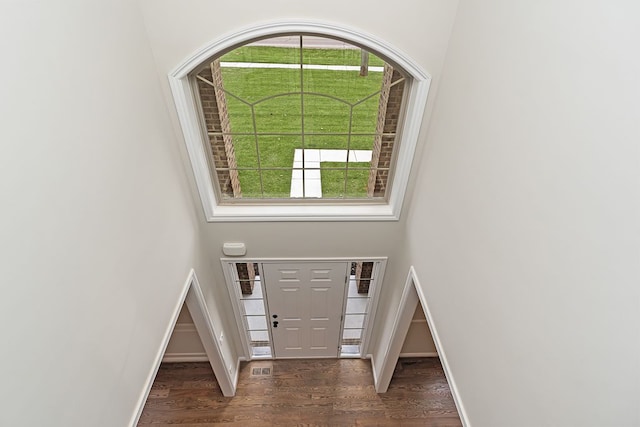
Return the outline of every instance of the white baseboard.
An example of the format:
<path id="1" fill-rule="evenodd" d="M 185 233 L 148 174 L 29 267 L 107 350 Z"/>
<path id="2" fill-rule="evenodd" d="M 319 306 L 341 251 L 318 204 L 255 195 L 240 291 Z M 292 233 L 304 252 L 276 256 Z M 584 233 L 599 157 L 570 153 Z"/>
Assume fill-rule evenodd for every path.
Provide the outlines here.
<path id="1" fill-rule="evenodd" d="M 156 376 L 177 321 L 193 278 L 195 274 L 194 270 L 191 270 L 176 303 L 171 318 L 153 362 L 152 367 L 146 380 L 145 384 L 136 404 L 135 409 L 129 424 L 132 427 L 136 427 L 142 414 L 145 404 L 154 382 Z"/>
<path id="2" fill-rule="evenodd" d="M 246 358 L 241 356 L 242 357 L 238 357 L 236 361 L 236 366 L 234 378 L 234 384 L 236 384 L 237 385 L 239 380 L 240 366 L 241 362 L 246 361 L 248 360 Z"/>
<path id="3" fill-rule="evenodd" d="M 194 323 L 177 323 L 174 328 L 173 335 L 177 334 L 178 333 L 193 333 L 197 334 L 197 330 Z"/>
<path id="4" fill-rule="evenodd" d="M 206 353 L 173 353 L 171 354 L 165 354 L 162 360 L 162 363 L 177 363 L 200 362 L 208 362 L 209 360 Z"/>
<path id="5" fill-rule="evenodd" d="M 378 377 L 376 368 L 376 364 L 374 358 L 372 354 L 368 354 L 366 357 L 371 361 L 372 372 L 374 384 L 378 384 Z"/>
<path id="6" fill-rule="evenodd" d="M 402 358 L 411 358 L 430 357 L 438 357 L 438 353 L 436 352 L 417 352 L 415 353 L 400 353 L 399 357 Z"/>
<path id="7" fill-rule="evenodd" d="M 433 340 L 451 392 L 462 423 L 463 427 L 469 427 L 471 426 L 454 378 L 452 373 L 443 347 L 432 315 L 425 295 L 418 279 L 417 275 L 413 266 L 410 266 L 410 275 L 412 279 L 426 318 Z"/>

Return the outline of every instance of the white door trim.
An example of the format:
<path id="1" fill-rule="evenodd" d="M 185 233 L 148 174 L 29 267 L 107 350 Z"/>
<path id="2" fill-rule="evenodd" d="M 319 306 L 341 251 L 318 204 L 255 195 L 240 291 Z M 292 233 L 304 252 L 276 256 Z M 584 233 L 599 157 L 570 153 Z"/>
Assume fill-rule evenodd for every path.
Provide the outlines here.
<path id="1" fill-rule="evenodd" d="M 430 331 L 457 409 L 464 427 L 469 426 L 468 418 L 455 381 L 450 369 L 449 364 L 431 313 L 428 306 L 426 297 L 418 279 L 415 269 L 411 265 L 408 275 L 389 339 L 387 343 L 384 357 L 380 366 L 380 373 L 376 376 L 376 366 L 373 367 L 375 388 L 377 393 L 383 393 L 387 391 L 390 382 L 415 310 L 419 301 L 424 312 L 427 322 Z"/>
<path id="2" fill-rule="evenodd" d="M 310 257 L 290 258 L 272 258 L 268 257 L 260 258 L 246 258 L 242 257 L 234 258 L 226 257 L 220 259 L 233 310 L 241 341 L 243 353 L 242 360 L 251 360 L 251 354 L 244 327 L 239 299 L 239 290 L 234 285 L 234 281 L 231 270 L 230 264 L 235 263 L 276 263 L 299 262 L 357 262 L 361 261 L 366 262 L 375 262 L 373 274 L 377 279 L 373 281 L 370 291 L 371 302 L 368 316 L 366 317 L 364 327 L 364 333 L 361 343 L 361 357 L 371 358 L 370 348 L 372 331 L 377 310 L 380 291 L 383 281 L 388 257 L 361 257 L 355 256 L 353 257 L 328 257 L 314 258 Z"/>
<path id="3" fill-rule="evenodd" d="M 163 358 L 183 305 L 186 303 L 208 357 L 210 363 L 224 396 L 234 396 L 237 383 L 237 376 L 233 379 L 225 367 L 225 363 L 219 343 L 215 338 L 214 329 L 195 271 L 191 269 L 181 291 L 172 313 L 170 322 L 164 335 L 142 392 L 138 399 L 135 410 L 130 421 L 129 426 L 133 427 L 137 426 Z"/>
<path id="4" fill-rule="evenodd" d="M 393 373 L 417 306 L 419 302 L 419 298 L 414 286 L 410 272 L 404 287 L 398 310 L 396 313 L 390 335 L 390 339 L 386 347 L 380 368 L 380 373 L 375 379 L 375 388 L 377 393 L 385 393 L 387 390 L 392 377 Z"/>
<path id="5" fill-rule="evenodd" d="M 187 306 L 212 368 L 218 383 L 224 396 L 231 397 L 235 395 L 237 380 L 237 371 L 234 377 L 226 366 L 232 361 L 225 362 L 221 347 L 223 337 L 217 338 L 207 306 L 200 286 L 194 272 L 192 281 L 185 301 Z"/>

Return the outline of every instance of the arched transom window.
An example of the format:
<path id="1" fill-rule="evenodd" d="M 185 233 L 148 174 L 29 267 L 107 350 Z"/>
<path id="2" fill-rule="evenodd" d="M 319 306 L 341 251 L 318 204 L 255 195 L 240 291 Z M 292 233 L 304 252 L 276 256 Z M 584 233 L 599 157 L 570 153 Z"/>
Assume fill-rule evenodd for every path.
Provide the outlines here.
<path id="1" fill-rule="evenodd" d="M 256 37 L 248 41 L 227 46 L 185 72 L 174 83 L 187 82 L 193 98 L 193 111 L 197 117 L 186 120 L 181 113 L 183 128 L 197 123 L 198 131 L 184 134 L 189 139 L 200 139 L 200 153 L 204 155 L 208 177 L 200 177 L 198 183 L 206 179 L 213 193 L 210 219 L 216 219 L 216 207 L 223 217 L 234 217 L 234 209 L 240 218 L 265 217 L 256 207 L 272 206 L 268 218 L 288 217 L 294 219 L 309 217 L 339 219 L 340 211 L 326 207 L 333 206 L 344 210 L 346 219 L 361 217 L 377 210 L 372 206 L 389 206 L 398 203 L 391 190 L 399 184 L 403 193 L 407 178 L 395 179 L 400 167 L 408 168 L 415 142 L 400 138 L 408 133 L 406 123 L 412 110 L 408 101 L 419 80 L 399 64 L 378 51 L 335 35 L 300 32 Z M 388 209 L 386 219 L 398 218 L 399 206 L 395 206 L 398 212 Z M 398 155 L 407 143 L 410 154 Z M 291 206 L 305 206 L 298 212 Z M 174 95 L 180 85 L 173 83 Z"/>

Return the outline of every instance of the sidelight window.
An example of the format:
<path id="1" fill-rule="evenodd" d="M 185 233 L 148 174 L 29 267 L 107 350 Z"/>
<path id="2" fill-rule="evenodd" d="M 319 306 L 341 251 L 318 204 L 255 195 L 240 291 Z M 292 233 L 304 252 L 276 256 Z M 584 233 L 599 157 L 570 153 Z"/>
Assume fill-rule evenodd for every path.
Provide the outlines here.
<path id="1" fill-rule="evenodd" d="M 278 358 L 278 352 L 274 350 L 274 337 L 273 333 L 276 322 L 282 319 L 269 310 L 269 302 L 278 296 L 268 294 L 269 285 L 265 284 L 264 269 L 268 269 L 263 262 L 255 262 L 223 260 L 224 269 L 232 304 L 243 342 L 246 357 L 250 359 L 265 359 Z M 369 260 L 340 261 L 344 267 L 342 270 L 346 275 L 340 286 L 341 303 L 334 320 L 339 323 L 334 340 L 335 345 L 333 355 L 327 357 L 366 357 L 366 347 L 375 310 L 380 281 L 384 270 L 385 259 L 367 259 Z M 302 286 L 311 286 L 302 282 Z M 306 262 L 299 262 L 302 267 Z M 292 262 L 285 264 L 290 266 Z"/>

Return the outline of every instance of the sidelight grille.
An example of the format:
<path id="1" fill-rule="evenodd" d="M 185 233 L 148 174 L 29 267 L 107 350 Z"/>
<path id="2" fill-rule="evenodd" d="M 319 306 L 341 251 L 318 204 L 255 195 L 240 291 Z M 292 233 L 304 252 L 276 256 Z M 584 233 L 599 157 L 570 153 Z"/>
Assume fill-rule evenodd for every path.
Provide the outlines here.
<path id="1" fill-rule="evenodd" d="M 251 354 L 251 359 L 268 358 L 272 358 L 272 350 L 271 339 L 266 316 L 266 308 L 264 296 L 264 289 L 260 273 L 260 268 L 259 264 L 253 263 L 233 263 L 234 267 L 232 270 L 234 275 L 236 293 L 239 297 L 243 323 Z"/>
<path id="2" fill-rule="evenodd" d="M 376 279 L 374 272 L 376 271 L 378 262 L 352 262 L 348 284 L 345 311 L 341 342 L 341 357 L 360 357 L 362 352 L 362 345 L 364 337 L 364 333 L 371 305 L 370 289 L 372 289 Z"/>

